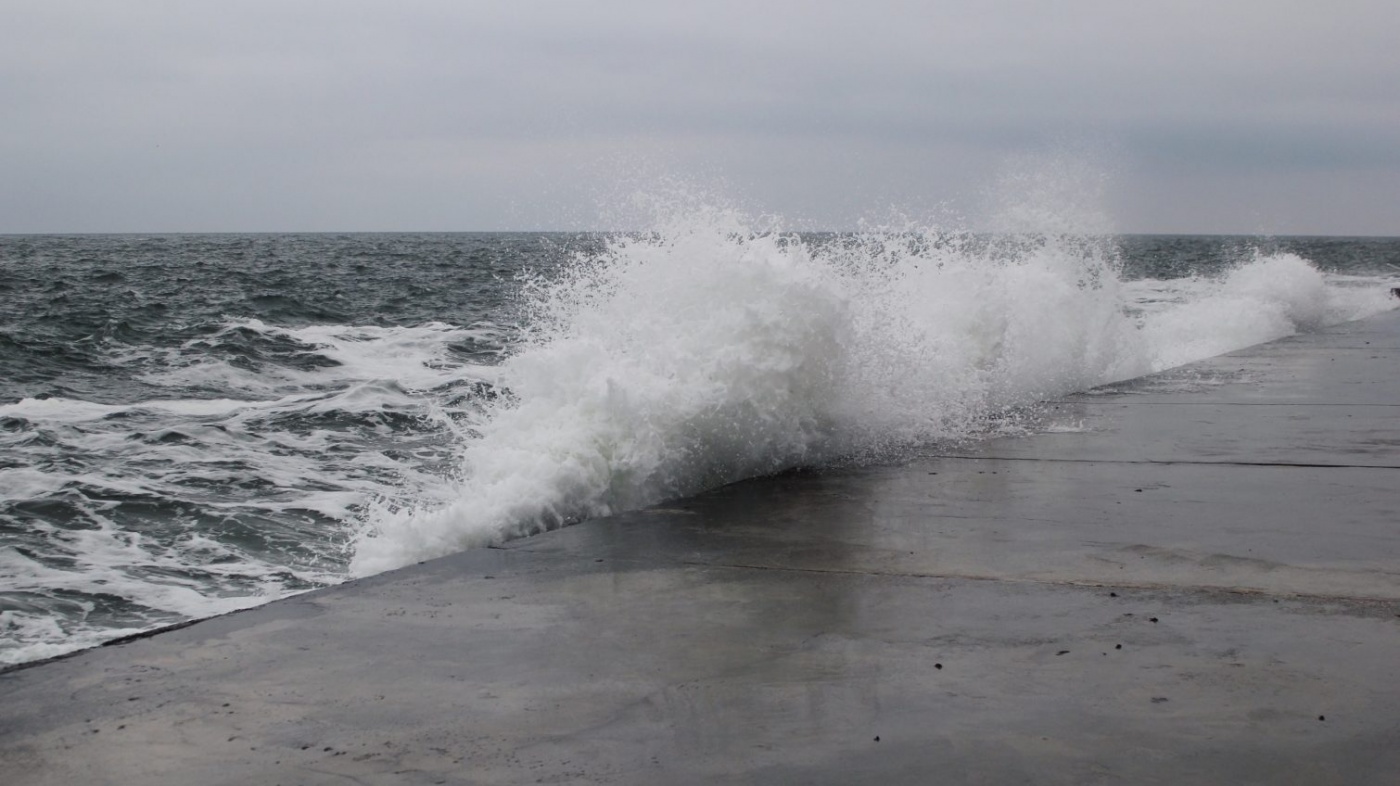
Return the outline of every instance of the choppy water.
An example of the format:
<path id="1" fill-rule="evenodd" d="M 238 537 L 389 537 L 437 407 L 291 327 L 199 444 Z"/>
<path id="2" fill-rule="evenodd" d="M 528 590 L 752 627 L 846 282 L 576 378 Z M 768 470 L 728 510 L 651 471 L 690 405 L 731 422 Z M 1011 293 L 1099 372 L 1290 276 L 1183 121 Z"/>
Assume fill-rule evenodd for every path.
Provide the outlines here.
<path id="1" fill-rule="evenodd" d="M 801 465 L 890 457 L 931 441 L 974 437 L 1005 409 L 1392 308 L 1387 292 L 1400 275 L 1400 240 L 1332 238 L 989 236 L 937 231 L 797 236 L 756 230 L 717 210 L 632 235 L 449 234 L 365 235 L 0 236 L 0 663 L 24 662 L 184 619 L 214 614 L 446 553 Z"/>

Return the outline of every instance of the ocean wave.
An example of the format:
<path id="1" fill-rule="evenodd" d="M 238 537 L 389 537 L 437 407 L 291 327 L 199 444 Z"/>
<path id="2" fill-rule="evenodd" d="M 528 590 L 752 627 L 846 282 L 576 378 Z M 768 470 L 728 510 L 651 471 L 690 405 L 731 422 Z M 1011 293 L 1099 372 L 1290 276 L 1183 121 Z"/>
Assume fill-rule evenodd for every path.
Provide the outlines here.
<path id="1" fill-rule="evenodd" d="M 525 288 L 528 331 L 495 373 L 506 395 L 488 405 L 460 450 L 457 473 L 435 492 L 433 502 L 373 506 L 355 540 L 351 572 L 362 575 L 692 493 L 743 478 L 978 434 L 998 412 L 1389 308 L 1383 290 L 1330 287 L 1324 274 L 1295 254 L 1255 255 L 1222 277 L 1191 279 L 1170 293 L 1123 280 L 1113 239 L 1067 233 L 986 236 L 937 230 L 876 232 L 817 239 L 756 230 L 730 211 L 701 209 L 646 233 L 613 237 L 602 254 L 579 255 L 559 276 L 532 280 Z"/>

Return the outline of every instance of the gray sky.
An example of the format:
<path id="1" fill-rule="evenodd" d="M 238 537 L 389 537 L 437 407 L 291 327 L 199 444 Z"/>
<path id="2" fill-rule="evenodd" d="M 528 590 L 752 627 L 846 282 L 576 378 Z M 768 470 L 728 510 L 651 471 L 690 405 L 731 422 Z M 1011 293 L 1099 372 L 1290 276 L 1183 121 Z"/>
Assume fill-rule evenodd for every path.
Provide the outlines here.
<path id="1" fill-rule="evenodd" d="M 744 209 L 778 215 L 791 228 L 847 228 L 859 221 L 956 213 L 975 225 L 1025 169 L 1051 173 L 1107 184 L 1102 204 L 1120 231 L 1400 235 L 1400 12 L 1392 0 L 1079 0 L 995 2 L 868 0 L 629 2 L 262 0 L 0 0 L 0 232 L 456 230 L 608 228 L 627 221 L 627 196 L 661 182 L 684 182 Z"/>

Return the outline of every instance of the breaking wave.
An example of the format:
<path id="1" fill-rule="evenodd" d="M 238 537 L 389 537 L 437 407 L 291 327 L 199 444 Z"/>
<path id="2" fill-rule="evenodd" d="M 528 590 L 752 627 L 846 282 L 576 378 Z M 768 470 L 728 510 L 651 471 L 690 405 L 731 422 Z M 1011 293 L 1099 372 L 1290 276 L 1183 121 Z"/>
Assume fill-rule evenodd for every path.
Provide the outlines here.
<path id="1" fill-rule="evenodd" d="M 992 236 L 928 229 L 804 237 L 755 228 L 733 212 L 702 208 L 660 223 L 653 231 L 611 237 L 600 252 L 580 253 L 561 271 L 525 282 L 525 336 L 494 373 L 500 395 L 485 403 L 461 446 L 457 469 L 427 500 L 382 500 L 372 507 L 353 543 L 352 573 L 362 575 L 693 493 L 738 479 L 976 435 L 998 412 L 1390 308 L 1383 287 L 1345 286 L 1297 255 L 1255 252 L 1226 275 L 1172 280 L 1124 280 L 1115 239 L 1104 235 L 1022 233 Z"/>

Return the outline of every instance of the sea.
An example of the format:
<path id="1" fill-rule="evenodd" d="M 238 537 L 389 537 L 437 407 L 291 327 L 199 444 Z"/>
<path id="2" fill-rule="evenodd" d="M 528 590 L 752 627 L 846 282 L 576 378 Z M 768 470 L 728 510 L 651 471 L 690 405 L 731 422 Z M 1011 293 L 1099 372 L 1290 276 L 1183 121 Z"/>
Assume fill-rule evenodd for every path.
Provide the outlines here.
<path id="1" fill-rule="evenodd" d="M 0 235 L 0 664 L 26 663 L 191 619 L 212 616 L 439 556 L 790 469 L 904 460 L 931 445 L 985 438 L 1048 399 L 1395 308 L 1389 289 L 1400 284 L 1400 238 L 1155 236 L 898 228 L 829 233 L 785 233 L 720 211 L 636 233 Z"/>

